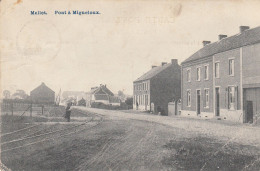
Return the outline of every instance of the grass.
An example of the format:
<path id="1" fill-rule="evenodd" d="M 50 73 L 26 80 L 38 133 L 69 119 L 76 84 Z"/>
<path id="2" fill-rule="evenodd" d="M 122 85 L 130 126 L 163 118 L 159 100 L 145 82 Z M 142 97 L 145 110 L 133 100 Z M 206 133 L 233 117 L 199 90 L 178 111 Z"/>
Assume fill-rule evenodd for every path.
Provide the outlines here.
<path id="1" fill-rule="evenodd" d="M 249 165 L 260 157 L 260 156 L 243 154 L 243 149 L 248 150 L 246 146 L 235 144 L 229 144 L 226 147 L 224 144 L 216 142 L 216 140 L 208 138 L 202 137 L 198 137 L 190 139 L 186 139 L 182 141 L 171 141 L 162 147 L 170 151 L 170 155 L 164 157 L 162 161 L 163 164 L 169 167 L 173 166 L 178 168 L 178 170 L 228 170 L 232 171 L 237 170 L 242 170 L 248 165 Z M 249 170 L 259 170 L 260 164 L 256 165 L 250 166 Z"/>

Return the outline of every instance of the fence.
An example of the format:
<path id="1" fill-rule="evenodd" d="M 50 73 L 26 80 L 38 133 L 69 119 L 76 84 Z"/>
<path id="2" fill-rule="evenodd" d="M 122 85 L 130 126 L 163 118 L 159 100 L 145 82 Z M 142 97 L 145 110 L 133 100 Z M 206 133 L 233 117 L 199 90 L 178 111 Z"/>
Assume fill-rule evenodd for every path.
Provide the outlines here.
<path id="1" fill-rule="evenodd" d="M 58 107 L 53 104 L 49 103 L 44 103 L 38 104 L 40 103 L 34 103 L 31 101 L 24 100 L 18 99 L 3 99 L 2 103 L 1 104 L 1 111 L 2 115 L 13 115 L 11 116 L 17 115 L 22 116 L 26 116 L 26 115 L 31 117 L 34 115 L 50 115 L 51 111 L 56 107 Z M 60 113 L 64 113 L 64 111 L 60 111 Z"/>

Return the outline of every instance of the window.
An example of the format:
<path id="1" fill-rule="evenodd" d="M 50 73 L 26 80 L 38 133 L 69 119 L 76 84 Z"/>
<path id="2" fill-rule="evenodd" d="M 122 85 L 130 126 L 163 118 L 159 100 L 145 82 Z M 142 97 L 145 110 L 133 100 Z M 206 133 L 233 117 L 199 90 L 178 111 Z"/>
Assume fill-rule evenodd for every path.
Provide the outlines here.
<path id="1" fill-rule="evenodd" d="M 204 68 L 204 79 L 207 80 L 208 80 L 208 69 L 209 71 L 208 67 L 209 69 L 208 65 L 205 65 Z"/>
<path id="2" fill-rule="evenodd" d="M 190 107 L 191 105 L 191 94 L 190 90 L 187 90 L 187 106 Z"/>
<path id="3" fill-rule="evenodd" d="M 234 86 L 230 86 L 229 88 L 228 86 L 228 109 L 233 110 L 235 109 L 235 87 Z"/>
<path id="4" fill-rule="evenodd" d="M 204 96 L 205 107 L 208 108 L 209 106 L 209 89 L 205 89 L 205 98 Z"/>
<path id="5" fill-rule="evenodd" d="M 215 65 L 215 78 L 219 78 L 219 62 L 216 62 Z"/>
<path id="6" fill-rule="evenodd" d="M 230 76 L 234 76 L 234 59 L 230 59 L 229 62 L 229 74 Z"/>
<path id="7" fill-rule="evenodd" d="M 200 81 L 200 67 L 198 67 L 197 70 L 197 75 L 196 80 L 199 81 Z"/>
<path id="8" fill-rule="evenodd" d="M 190 82 L 191 80 L 191 70 L 189 68 L 187 71 L 187 81 Z"/>

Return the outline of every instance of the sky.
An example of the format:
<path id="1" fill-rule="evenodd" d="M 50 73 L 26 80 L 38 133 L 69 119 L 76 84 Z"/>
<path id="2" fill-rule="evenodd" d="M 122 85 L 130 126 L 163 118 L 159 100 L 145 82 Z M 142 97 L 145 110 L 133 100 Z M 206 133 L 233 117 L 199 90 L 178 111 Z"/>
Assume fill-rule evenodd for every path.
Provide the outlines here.
<path id="1" fill-rule="evenodd" d="M 13 92 L 17 89 L 22 89 L 28 93 L 43 82 L 57 93 L 61 91 L 89 91 L 93 87 L 104 84 L 115 93 L 122 89 L 125 94 L 131 95 L 133 90 L 133 81 L 151 69 L 151 65 L 161 65 L 161 62 L 168 62 L 172 59 L 178 59 L 179 64 L 202 47 L 202 40 L 217 41 L 219 34 L 234 35 L 239 33 L 239 26 L 246 25 L 252 28 L 260 26 L 260 1 L 225 0 L 219 1 L 207 0 L 161 1 L 152 0 L 134 1 L 128 1 L 106 0 L 102 1 L 60 0 L 20 0 L 16 1 L 10 0 L 3 0 L 1 4 L 0 33 L 1 43 L 0 47 L 1 67 L 1 90 L 9 90 Z M 99 11 L 101 15 L 55 15 L 55 11 L 69 11 L 67 10 L 90 11 Z M 37 11 L 46 11 L 47 15 L 31 15 L 32 10 Z"/>

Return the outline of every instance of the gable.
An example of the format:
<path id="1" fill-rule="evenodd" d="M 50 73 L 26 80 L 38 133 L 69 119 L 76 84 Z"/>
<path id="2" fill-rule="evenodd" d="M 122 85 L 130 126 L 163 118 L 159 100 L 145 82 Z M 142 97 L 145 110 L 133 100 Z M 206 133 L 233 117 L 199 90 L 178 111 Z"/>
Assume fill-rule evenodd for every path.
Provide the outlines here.
<path id="1" fill-rule="evenodd" d="M 97 92 L 96 90 L 94 94 L 105 94 L 106 96 L 106 91 L 105 93 L 102 89 L 98 89 Z"/>
<path id="2" fill-rule="evenodd" d="M 48 87 L 43 83 L 42 84 L 30 92 L 31 94 L 38 93 L 48 92 L 51 93 L 56 93 Z"/>

